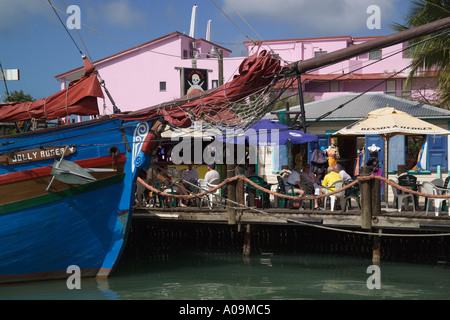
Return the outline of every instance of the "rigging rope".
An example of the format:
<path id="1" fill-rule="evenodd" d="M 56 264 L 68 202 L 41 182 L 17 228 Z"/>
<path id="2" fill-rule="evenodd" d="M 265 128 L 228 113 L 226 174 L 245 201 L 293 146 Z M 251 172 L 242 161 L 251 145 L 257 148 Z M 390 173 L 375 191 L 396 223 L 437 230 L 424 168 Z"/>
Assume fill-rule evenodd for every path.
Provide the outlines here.
<path id="1" fill-rule="evenodd" d="M 61 19 L 50 0 L 48 0 L 48 1 L 54 12 L 63 26 L 67 33 L 78 50 L 81 55 L 83 56 L 83 53 L 71 35 L 63 21 Z"/>

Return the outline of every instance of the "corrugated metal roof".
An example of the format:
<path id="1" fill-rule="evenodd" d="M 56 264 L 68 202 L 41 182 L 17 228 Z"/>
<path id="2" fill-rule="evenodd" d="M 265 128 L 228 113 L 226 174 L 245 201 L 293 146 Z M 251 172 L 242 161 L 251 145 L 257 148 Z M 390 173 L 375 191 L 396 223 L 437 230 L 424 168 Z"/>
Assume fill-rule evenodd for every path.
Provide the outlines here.
<path id="1" fill-rule="evenodd" d="M 369 113 L 374 110 L 385 107 L 388 105 L 394 108 L 407 113 L 415 117 L 423 119 L 450 118 L 450 111 L 433 106 L 380 93 L 367 93 L 355 99 L 359 94 L 345 94 L 333 97 L 312 102 L 305 104 L 306 121 L 312 121 L 326 113 L 335 109 L 345 103 L 343 107 L 335 111 L 321 121 L 357 120 L 365 117 Z M 301 106 L 292 106 L 289 111 L 299 111 Z M 273 119 L 277 117 L 272 114 L 267 114 L 265 118 L 269 118 Z"/>

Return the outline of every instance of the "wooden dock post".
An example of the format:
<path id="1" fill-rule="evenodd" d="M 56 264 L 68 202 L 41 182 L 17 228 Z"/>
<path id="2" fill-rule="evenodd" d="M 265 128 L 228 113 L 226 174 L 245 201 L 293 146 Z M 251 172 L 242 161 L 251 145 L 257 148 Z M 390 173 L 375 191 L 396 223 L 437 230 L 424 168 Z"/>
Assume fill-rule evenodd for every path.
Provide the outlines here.
<path id="1" fill-rule="evenodd" d="M 237 223 L 236 222 L 236 212 L 235 208 L 236 196 L 236 181 L 235 181 L 228 183 L 227 192 L 227 204 L 228 220 L 228 224 L 232 225 Z M 227 171 L 227 178 L 230 178 L 234 176 L 235 169 L 235 165 L 226 165 Z"/>
<path id="2" fill-rule="evenodd" d="M 361 228 L 370 230 L 372 227 L 372 201 L 371 188 L 372 184 L 370 180 L 366 181 L 361 181 L 360 187 L 361 193 Z M 371 168 L 364 165 L 361 169 L 361 176 L 369 176 L 371 172 Z"/>
<path id="3" fill-rule="evenodd" d="M 381 264 L 380 263 L 380 236 L 376 235 L 377 236 L 373 236 L 373 249 L 372 264 L 377 265 Z M 382 230 L 380 228 L 378 232 L 380 235 L 382 232 Z"/>
<path id="4" fill-rule="evenodd" d="M 248 188 L 248 206 L 251 207 L 255 207 L 255 206 L 256 188 Z"/>
<path id="5" fill-rule="evenodd" d="M 371 216 L 378 216 L 381 212 L 381 187 L 380 180 L 376 179 L 372 179 L 371 181 L 370 179 L 371 185 L 371 208 L 372 208 L 371 212 Z M 388 187 L 387 183 L 386 185 L 386 189 Z"/>
<path id="6" fill-rule="evenodd" d="M 247 256 L 250 255 L 251 247 L 251 231 L 250 224 L 247 224 L 245 233 L 244 237 L 243 254 Z"/>
<path id="7" fill-rule="evenodd" d="M 245 195 L 244 180 L 241 179 L 237 181 L 236 188 L 236 201 L 239 205 L 240 209 L 237 210 L 236 215 L 240 215 L 239 216 L 243 214 L 243 209 L 245 205 Z"/>

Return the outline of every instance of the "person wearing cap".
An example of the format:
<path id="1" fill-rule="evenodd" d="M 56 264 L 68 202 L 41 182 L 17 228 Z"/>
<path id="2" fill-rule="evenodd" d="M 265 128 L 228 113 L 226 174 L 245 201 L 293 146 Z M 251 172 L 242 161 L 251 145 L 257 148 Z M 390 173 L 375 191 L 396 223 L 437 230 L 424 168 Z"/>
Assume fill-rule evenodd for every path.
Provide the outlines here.
<path id="1" fill-rule="evenodd" d="M 215 169 L 215 163 L 213 163 L 208 165 L 208 172 L 206 173 L 204 178 L 206 182 L 210 184 L 215 181 L 220 180 L 220 176 L 218 172 Z"/>

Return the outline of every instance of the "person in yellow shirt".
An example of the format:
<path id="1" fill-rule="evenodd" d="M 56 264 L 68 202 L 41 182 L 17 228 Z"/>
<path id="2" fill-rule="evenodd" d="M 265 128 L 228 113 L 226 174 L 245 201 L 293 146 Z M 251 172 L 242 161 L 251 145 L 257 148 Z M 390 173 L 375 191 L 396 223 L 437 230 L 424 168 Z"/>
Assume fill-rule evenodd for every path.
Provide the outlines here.
<path id="1" fill-rule="evenodd" d="M 327 173 L 322 181 L 322 187 L 321 189 L 322 193 L 334 192 L 336 188 L 332 187 L 329 186 L 331 186 L 337 181 L 342 179 L 341 175 L 339 174 L 335 168 L 330 166 L 327 170 Z"/>

